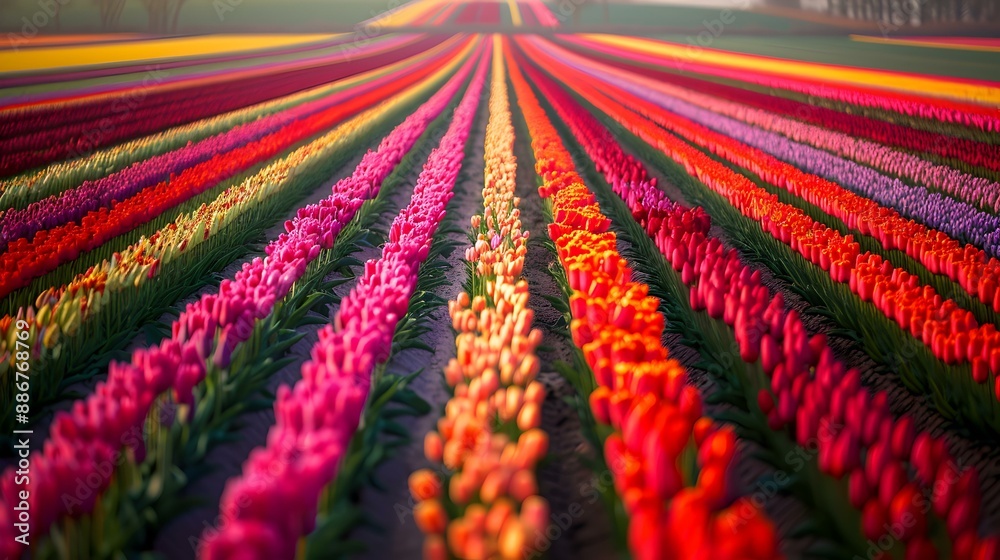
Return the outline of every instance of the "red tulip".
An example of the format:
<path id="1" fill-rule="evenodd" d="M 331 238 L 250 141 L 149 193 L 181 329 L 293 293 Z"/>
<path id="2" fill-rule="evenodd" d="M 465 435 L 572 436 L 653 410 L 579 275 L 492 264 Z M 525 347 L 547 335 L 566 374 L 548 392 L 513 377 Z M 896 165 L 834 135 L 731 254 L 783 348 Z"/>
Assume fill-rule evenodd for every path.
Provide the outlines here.
<path id="1" fill-rule="evenodd" d="M 926 516 L 920 505 L 919 490 L 911 484 L 905 484 L 892 499 L 889 508 L 889 521 L 895 526 L 902 527 L 903 531 L 901 536 L 902 540 L 909 540 L 912 536 L 925 534 L 926 528 Z"/>
<path id="2" fill-rule="evenodd" d="M 978 522 L 979 504 L 979 497 L 965 496 L 957 499 L 950 509 L 946 519 L 948 534 L 953 538 L 967 531 L 975 531 Z"/>
<path id="3" fill-rule="evenodd" d="M 889 506 L 899 490 L 903 487 L 907 480 L 907 476 L 899 462 L 891 461 L 886 467 L 879 478 L 878 489 L 878 495 L 880 503 L 885 507 Z"/>
<path id="4" fill-rule="evenodd" d="M 906 548 L 905 560 L 935 560 L 939 558 L 938 552 L 931 541 L 925 537 L 919 536 L 908 542 Z"/>
<path id="5" fill-rule="evenodd" d="M 898 459 L 905 460 L 909 457 L 915 436 L 912 418 L 908 416 L 905 416 L 896 421 L 892 434 L 891 445 L 894 456 Z"/>
<path id="6" fill-rule="evenodd" d="M 974 556 L 976 547 L 978 543 L 977 537 L 975 531 L 966 531 L 953 540 L 952 549 L 952 557 L 958 560 L 971 560 Z"/>
<path id="7" fill-rule="evenodd" d="M 773 397 L 770 391 L 766 389 L 761 389 L 758 393 L 757 398 L 758 406 L 765 415 L 769 415 L 774 407 L 774 402 Z"/>
<path id="8" fill-rule="evenodd" d="M 863 470 L 857 469 L 852 472 L 849 478 L 848 489 L 849 499 L 853 507 L 860 510 L 868 500 L 870 496 L 870 490 Z"/>
<path id="9" fill-rule="evenodd" d="M 975 556 L 975 560 L 1000 560 L 1000 538 L 994 536 L 993 536 L 982 539 L 979 543 L 976 549 Z"/>
<path id="10" fill-rule="evenodd" d="M 872 540 L 876 540 L 884 534 L 884 527 L 886 523 L 886 509 L 880 504 L 878 500 L 872 499 L 865 504 L 862 514 L 862 528 L 865 538 Z"/>

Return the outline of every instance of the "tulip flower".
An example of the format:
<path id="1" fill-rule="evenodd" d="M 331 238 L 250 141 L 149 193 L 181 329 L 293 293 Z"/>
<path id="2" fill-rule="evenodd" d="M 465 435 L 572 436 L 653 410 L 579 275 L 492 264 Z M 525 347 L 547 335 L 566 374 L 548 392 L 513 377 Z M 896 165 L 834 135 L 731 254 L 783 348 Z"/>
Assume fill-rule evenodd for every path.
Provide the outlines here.
<path id="1" fill-rule="evenodd" d="M 484 212 L 470 220 L 477 242 L 465 253 L 472 264 L 470 283 L 476 289 L 471 293 L 462 292 L 447 305 L 456 331 L 456 357 L 445 367 L 445 379 L 453 392 L 438 431 L 429 433 L 425 441 L 426 456 L 451 471 L 434 481 L 448 489 L 448 497 L 458 508 L 457 515 L 447 520 L 447 550 L 456 557 L 487 557 L 522 558 L 534 549 L 534 535 L 543 534 L 548 525 L 547 504 L 537 496 L 536 464 L 544 457 L 548 436 L 539 429 L 545 389 L 535 378 L 538 362 L 534 352 L 541 340 L 541 332 L 531 328 L 533 313 L 527 308 L 528 284 L 519 277 L 525 257 L 528 232 L 522 231 L 515 187 L 514 131 L 507 96 L 505 74 L 500 49 L 493 53 L 490 117 L 486 131 L 483 200 Z M 477 521 L 487 507 L 494 521 L 484 524 Z M 435 537 L 433 527 L 423 527 L 429 544 Z M 422 504 L 426 498 L 411 488 L 412 496 Z M 440 453 L 437 442 L 444 443 Z"/>
<path id="2" fill-rule="evenodd" d="M 774 298 L 734 253 L 726 253 L 719 242 L 707 236 L 709 229 L 681 216 L 698 215 L 654 196 L 636 196 L 648 188 L 641 184 L 615 183 L 611 172 L 604 172 L 616 193 L 625 201 L 634 216 L 675 270 L 691 270 L 688 279 L 681 278 L 702 299 L 709 293 L 742 294 L 733 300 L 736 310 L 722 314 L 724 321 L 734 327 L 741 351 L 750 348 L 743 358 L 752 363 L 760 357 L 765 372 L 771 375 L 770 389 L 761 389 L 756 398 L 772 429 L 781 429 L 786 422 L 794 421 L 799 445 L 819 441 L 819 469 L 834 477 L 848 477 L 848 499 L 853 506 L 864 510 L 861 530 L 879 536 L 886 517 L 912 516 L 918 522 L 924 522 L 923 513 L 911 511 L 918 488 L 929 489 L 941 462 L 954 466 L 944 442 L 917 431 L 909 415 L 892 421 L 884 391 L 872 398 L 861 385 L 858 370 L 849 370 L 834 359 L 824 336 L 808 337 L 797 312 L 786 312 L 779 294 Z M 532 79 L 547 96 L 589 155 L 599 162 L 614 140 L 601 125 L 552 81 L 538 72 L 532 72 Z M 955 519 L 949 534 L 956 538 L 970 526 L 970 519 L 976 519 L 978 504 L 972 503 L 978 478 L 975 470 L 967 470 L 968 492 L 956 485 L 937 500 L 936 511 L 941 520 Z M 590 399 L 601 416 L 611 416 L 611 393 L 602 391 Z M 844 424 L 839 433 L 823 436 L 822 423 Z M 958 509 L 952 506 L 956 491 L 969 498 Z M 917 542 L 907 547 L 914 555 L 922 552 L 923 543 Z M 910 478 L 907 461 L 915 468 L 916 477 Z M 894 274 L 880 264 L 879 274 Z M 614 165 L 601 163 L 600 169 L 615 169 Z M 664 213 L 671 213 L 676 219 L 660 219 Z M 815 377 L 800 373 L 815 369 Z M 707 438 L 699 442 L 705 454 Z M 619 447 L 613 447 L 616 456 L 624 452 Z M 684 259 L 683 265 L 671 259 Z"/>
<path id="3" fill-rule="evenodd" d="M 926 333 L 922 340 L 938 358 L 950 364 L 971 362 L 970 348 L 991 352 L 997 339 L 989 334 L 995 330 L 990 325 L 980 326 L 951 300 L 944 301 L 932 290 L 904 271 L 896 269 L 877 255 L 862 253 L 851 235 L 843 236 L 839 232 L 816 223 L 800 209 L 784 203 L 749 180 L 681 141 L 601 92 L 582 84 L 580 89 L 588 98 L 646 140 L 680 162 L 707 186 L 727 199 L 735 208 L 748 217 L 760 222 L 763 229 L 818 266 L 826 264 L 834 280 L 847 283 L 864 299 L 873 303 L 890 319 L 907 329 L 912 322 L 918 322 Z M 676 127 L 688 126 L 698 143 L 710 138 L 712 146 L 719 146 L 726 158 L 733 154 L 748 158 L 754 151 L 696 124 L 693 128 L 674 119 Z M 659 119 L 665 114 L 661 109 L 625 92 L 619 92 L 641 111 Z M 752 339 L 740 344 L 743 359 L 756 359 L 759 351 L 758 341 Z M 709 302 L 707 293 L 691 296 L 694 303 Z M 570 76 L 584 76 L 569 68 L 562 68 Z M 771 170 L 757 169 L 766 175 Z M 533 54 L 544 55 L 535 50 Z"/>
<path id="4" fill-rule="evenodd" d="M 109 206 L 114 201 L 119 203 L 157 184 L 165 177 L 173 179 L 182 172 L 219 154 L 228 154 L 241 147 L 269 136 L 298 120 L 304 119 L 343 102 L 348 98 L 374 91 L 380 86 L 400 80 L 398 73 L 391 73 L 325 98 L 305 103 L 287 111 L 267 116 L 182 148 L 134 164 L 123 170 L 94 181 L 86 181 L 80 185 L 29 205 L 22 209 L 12 209 L 0 215 L 0 249 L 5 248 L 10 241 L 21 238 L 31 239 L 38 231 L 81 220 L 88 212 Z"/>
<path id="5" fill-rule="evenodd" d="M 92 476 L 126 441 L 136 462 L 142 463 L 146 451 L 143 438 L 125 438 L 143 424 L 160 395 L 172 389 L 180 403 L 191 399 L 191 390 L 206 374 L 206 360 L 211 357 L 214 367 L 226 367 L 236 346 L 251 336 L 254 322 L 270 315 L 271 307 L 288 292 L 295 280 L 305 273 L 307 261 L 317 258 L 319 252 L 312 250 L 326 234 L 337 235 L 361 204 L 350 204 L 351 211 L 340 215 L 341 222 L 331 213 L 316 214 L 312 211 L 326 205 L 321 202 L 304 210 L 287 225 L 288 232 L 273 240 L 264 251 L 269 256 L 246 263 L 232 280 L 223 281 L 217 294 L 207 294 L 189 305 L 171 327 L 172 337 L 153 347 L 134 352 L 131 363 L 110 365 L 108 377 L 87 399 L 77 402 L 69 412 L 58 413 L 46 449 L 32 457 L 34 497 L 74 494 L 74 481 Z M 353 175 L 337 183 L 326 202 L 371 198 L 427 127 L 443 111 L 472 69 L 471 62 L 432 98 L 381 142 L 379 151 L 367 153 Z M 317 402 L 295 402 L 293 393 L 279 390 L 276 415 L 290 421 L 303 415 L 339 425 L 359 416 L 367 392 L 342 381 L 364 377 L 352 375 L 331 380 L 341 416 L 315 409 Z M 314 489 L 313 498 L 329 479 L 323 474 L 347 446 L 348 441 L 338 431 L 311 439 L 316 445 L 326 438 L 329 448 L 313 462 L 293 465 L 295 473 L 289 473 L 305 487 L 288 486 L 309 496 L 308 488 Z M 100 474 L 101 485 L 83 505 L 56 500 L 40 501 L 33 511 L 39 512 L 32 530 L 40 534 L 61 516 L 86 514 L 93 509 L 98 495 L 112 480 Z M 8 469 L 1 480 L 5 501 L 15 498 L 14 469 Z M 361 369 L 375 364 L 364 356 L 349 356 L 349 363 Z M 348 344 L 343 355 L 365 345 L 354 344 L 361 337 L 352 332 L 344 342 Z M 290 434 L 283 423 L 279 423 L 277 444 Z M 64 475 L 45 476 L 41 473 L 65 469 Z M 242 499 L 238 486 L 234 486 L 229 495 Z M 378 298 L 397 303 L 406 298 Z M 269 305 L 257 305 L 262 298 Z"/>
<path id="6" fill-rule="evenodd" d="M 445 37 L 421 37 L 367 42 L 345 59 L 343 51 L 335 51 L 310 59 L 293 58 L 283 62 L 268 62 L 250 69 L 239 68 L 237 77 L 225 72 L 178 79 L 161 79 L 151 83 L 132 83 L 109 96 L 106 91 L 76 91 L 74 95 L 53 100 L 32 99 L 33 103 L 12 109 L 4 120 L 4 137 L 0 144 L 0 174 L 8 175 L 54 161 L 70 158 L 115 143 L 338 80 L 366 70 L 406 60 L 444 42 Z M 123 112 L 123 97 L 136 105 Z M 149 82 L 151 75 L 143 78 Z"/>
<path id="7" fill-rule="evenodd" d="M 758 548 L 738 544 L 738 539 L 751 533 L 695 538 L 691 534 L 714 532 L 713 512 L 722 511 L 733 490 L 729 472 L 735 458 L 732 431 L 698 429 L 702 436 L 696 446 L 702 473 L 694 480 L 684 480 L 679 459 L 686 448 L 694 446 L 695 427 L 702 421 L 700 394 L 686 383 L 683 368 L 668 356 L 661 342 L 665 325 L 647 285 L 632 280 L 632 272 L 617 250 L 616 236 L 608 231 L 610 223 L 575 168 L 573 160 L 521 71 L 523 66 L 535 84 L 542 84 L 539 74 L 506 51 L 511 77 L 532 141 L 537 173 L 542 181 L 538 194 L 550 200 L 554 222 L 548 228 L 570 288 L 571 335 L 583 354 L 598 386 L 590 399 L 597 417 L 607 420 L 614 431 L 604 442 L 604 456 L 625 509 L 630 516 L 629 549 L 639 558 L 690 557 L 713 557 L 714 546 L 739 550 L 738 557 L 778 558 L 772 524 L 761 515 L 759 528 L 770 544 Z M 624 155 L 616 143 L 598 135 L 590 143 L 597 164 L 619 190 L 635 189 L 655 201 L 666 201 L 634 160 Z M 705 514 L 685 518 L 691 525 L 671 532 L 668 511 L 682 500 L 689 488 L 695 488 Z M 706 229 L 709 221 L 694 213 L 679 220 Z M 677 220 L 674 204 L 662 214 Z M 717 302 L 712 304 L 721 317 L 723 311 Z M 682 552 L 668 553 L 674 545 Z M 646 223 L 662 221 L 660 215 Z M 684 505 L 685 516 L 693 509 Z"/>
<path id="8" fill-rule="evenodd" d="M 400 88 L 416 83 L 448 60 L 443 58 L 428 66 L 380 84 L 359 96 L 351 90 L 343 93 L 345 99 L 337 100 L 312 114 L 305 114 L 270 133 L 236 146 L 224 153 L 218 151 L 166 180 L 161 180 L 139 191 L 129 179 L 122 189 L 85 186 L 67 193 L 61 198 L 39 203 L 22 211 L 5 213 L 0 220 L 11 219 L 10 226 L 5 222 L 0 225 L 0 248 L 4 241 L 10 241 L 0 259 L 0 297 L 29 284 L 35 278 L 49 272 L 110 240 L 154 219 L 168 210 L 253 166 L 273 157 L 300 141 L 329 128 L 349 116 L 387 98 Z M 23 225 L 29 218 L 23 216 L 35 216 L 34 226 Z M 111 208 L 111 200 L 120 201 Z M 41 234 L 29 237 L 36 230 Z"/>
<path id="9" fill-rule="evenodd" d="M 848 104 L 880 109 L 907 116 L 959 124 L 988 132 L 1000 132 L 1000 118 L 985 104 L 966 102 L 935 96 L 897 92 L 884 88 L 881 82 L 875 88 L 815 79 L 812 75 L 807 77 L 782 75 L 739 67 L 742 63 L 733 64 L 727 68 L 697 60 L 683 60 L 684 67 L 687 72 L 693 72 L 757 84 L 770 88 L 808 95 Z M 629 61 L 641 62 L 654 67 L 667 65 L 664 58 L 655 54 L 624 48 L 620 44 L 623 40 L 609 37 L 561 37 L 563 42 L 582 47 L 587 50 Z M 952 82 L 947 84 L 955 97 L 966 97 L 968 93 L 977 91 L 977 87 L 961 82 Z M 813 66 L 813 73 L 821 75 L 824 70 L 821 65 Z M 654 47 L 671 48 L 662 42 L 658 45 L 654 42 Z M 726 58 L 745 56 L 726 53 Z M 890 76 L 880 80 L 893 80 Z M 712 54 L 722 54 L 721 50 Z M 608 44 L 615 42 L 620 45 Z"/>
<path id="10" fill-rule="evenodd" d="M 406 314 L 410 296 L 415 292 L 419 267 L 425 259 L 461 169 L 465 147 L 485 79 L 485 65 L 480 63 L 438 148 L 432 151 L 415 185 L 410 202 L 393 221 L 380 259 L 367 261 L 364 272 L 350 293 L 342 300 L 332 324 L 320 329 L 319 340 L 310 351 L 310 359 L 302 367 L 302 378 L 291 388 L 280 386 L 275 408 L 276 424 L 271 428 L 267 446 L 252 453 L 240 476 L 230 481 L 219 509 L 239 511 L 238 523 L 250 518 L 277 529 L 284 550 L 292 550 L 299 538 L 312 531 L 321 492 L 332 482 L 352 436 L 358 426 L 376 364 L 387 360 L 396 326 Z M 425 126 L 444 106 L 474 67 L 470 64 L 449 83 L 450 88 L 435 95 L 422 110 L 401 125 L 404 139 L 414 132 L 407 124 Z M 445 533 L 447 517 L 438 499 L 427 497 L 414 513 L 422 529 L 438 535 Z M 216 533 L 208 537 L 199 554 L 206 558 L 230 557 L 222 545 L 239 526 L 228 520 Z M 296 459 L 277 459 L 288 466 L 279 474 L 267 471 L 270 463 L 253 459 L 279 453 L 292 453 Z M 427 473 L 422 473 L 413 481 L 420 495 L 429 496 L 439 492 Z M 357 169 L 385 168 L 377 152 L 368 154 Z M 285 508 L 268 507 L 291 489 L 300 499 Z M 240 490 L 255 481 L 253 494 Z M 292 223 L 304 223 L 316 218 L 296 218 Z M 394 156 L 401 159 L 406 151 L 391 151 Z M 448 444 L 442 454 L 448 456 Z"/>

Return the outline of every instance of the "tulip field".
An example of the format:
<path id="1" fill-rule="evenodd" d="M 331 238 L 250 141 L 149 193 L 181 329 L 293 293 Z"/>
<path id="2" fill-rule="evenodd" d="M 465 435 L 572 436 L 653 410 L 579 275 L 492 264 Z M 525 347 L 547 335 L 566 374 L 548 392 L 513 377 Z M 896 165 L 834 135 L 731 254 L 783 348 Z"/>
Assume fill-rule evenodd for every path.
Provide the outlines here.
<path id="1" fill-rule="evenodd" d="M 464 33 L 388 32 L 365 38 L 344 34 L 87 38 L 0 52 L 0 555 L 12 559 L 561 559 L 736 559 L 1000 560 L 1000 82 L 950 73 L 940 57 L 991 48 L 991 41 L 857 41 L 852 47 L 895 69 L 853 58 L 838 64 L 682 44 L 665 38 L 560 31 L 554 5 L 536 1 L 420 2 L 386 16 L 397 25 L 481 25 Z M 486 33 L 490 25 L 538 32 Z"/>

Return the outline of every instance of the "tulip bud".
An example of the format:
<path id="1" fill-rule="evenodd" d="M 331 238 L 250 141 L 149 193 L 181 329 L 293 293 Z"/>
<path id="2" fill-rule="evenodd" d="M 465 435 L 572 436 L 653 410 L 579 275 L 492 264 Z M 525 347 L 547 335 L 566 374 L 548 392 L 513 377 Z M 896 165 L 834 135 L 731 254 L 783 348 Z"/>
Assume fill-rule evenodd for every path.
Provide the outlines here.
<path id="1" fill-rule="evenodd" d="M 765 373 L 771 374 L 782 359 L 781 351 L 775 339 L 769 334 L 764 334 L 761 343 L 761 363 Z"/>
<path id="2" fill-rule="evenodd" d="M 774 407 L 774 401 L 771 392 L 766 389 L 762 389 L 758 392 L 757 401 L 761 410 L 765 415 L 769 414 Z"/>
<path id="3" fill-rule="evenodd" d="M 960 535 L 967 531 L 975 531 L 978 523 L 979 512 L 978 501 L 978 497 L 964 496 L 957 499 L 949 511 L 946 519 L 948 534 L 953 537 Z"/>
<path id="4" fill-rule="evenodd" d="M 853 507 L 860 510 L 868 500 L 870 496 L 869 486 L 866 480 L 865 473 L 860 469 L 856 469 L 850 474 L 848 487 L 849 489 L 849 499 Z"/>
<path id="5" fill-rule="evenodd" d="M 507 498 L 503 498 L 492 504 L 485 518 L 484 526 L 486 534 L 493 535 L 499 534 L 504 525 L 512 515 L 516 515 L 512 502 Z"/>
<path id="6" fill-rule="evenodd" d="M 983 384 L 988 380 L 989 374 L 989 368 L 987 362 L 977 355 L 972 360 L 972 376 L 976 383 Z"/>
<path id="7" fill-rule="evenodd" d="M 906 482 L 907 478 L 905 473 L 900 463 L 894 461 L 889 463 L 879 477 L 878 494 L 880 503 L 885 507 L 889 507 L 893 499 Z"/>
<path id="8" fill-rule="evenodd" d="M 447 546 L 443 538 L 438 535 L 431 535 L 425 538 L 423 549 L 423 560 L 446 560 L 449 558 Z"/>
<path id="9" fill-rule="evenodd" d="M 1000 539 L 996 536 L 991 536 L 982 539 L 977 546 L 974 560 L 1000 560 Z"/>
<path id="10" fill-rule="evenodd" d="M 529 537 L 523 523 L 515 516 L 511 516 L 504 524 L 498 539 L 498 546 L 501 557 L 505 560 L 520 560 L 526 557 L 528 546 Z"/>
<path id="11" fill-rule="evenodd" d="M 414 518 L 417 525 L 423 533 L 438 535 L 443 534 L 446 528 L 447 522 L 447 515 L 441 503 L 433 499 L 419 502 L 414 509 Z"/>
<path id="12" fill-rule="evenodd" d="M 867 502 L 862 511 L 862 528 L 865 538 L 875 541 L 884 534 L 884 527 L 886 523 L 886 515 L 885 510 L 881 505 L 878 500 L 872 499 Z"/>
<path id="13" fill-rule="evenodd" d="M 978 540 L 976 536 L 976 531 L 967 531 L 953 540 L 952 551 L 952 557 L 956 559 L 973 559 Z"/>
<path id="14" fill-rule="evenodd" d="M 541 409 L 538 404 L 529 402 L 523 406 L 517 418 L 517 425 L 520 430 L 525 431 L 534 428 L 540 427 L 541 421 Z"/>
<path id="15" fill-rule="evenodd" d="M 534 473 L 530 470 L 526 469 L 518 469 L 511 478 L 509 489 L 510 494 L 517 502 L 522 502 L 529 497 L 538 493 L 537 485 Z"/>
<path id="16" fill-rule="evenodd" d="M 889 520 L 894 526 L 903 527 L 903 532 L 900 538 L 908 541 L 911 537 L 924 534 L 926 530 L 926 513 L 918 506 L 920 502 L 919 491 L 913 484 L 905 484 L 893 498 L 889 507 Z"/>
<path id="17" fill-rule="evenodd" d="M 915 436 L 912 418 L 908 416 L 904 416 L 897 420 L 892 433 L 891 444 L 892 450 L 894 455 L 897 459 L 904 460 L 910 455 Z"/>
<path id="18" fill-rule="evenodd" d="M 408 480 L 408 483 L 411 494 L 414 498 L 421 501 L 439 497 L 441 484 L 436 475 L 428 469 L 421 469 L 411 474 Z"/>
<path id="19" fill-rule="evenodd" d="M 958 485 L 960 474 L 957 466 L 953 461 L 949 460 L 942 463 L 938 469 L 932 487 L 932 503 L 934 511 L 940 518 L 945 518 L 958 493 Z"/>

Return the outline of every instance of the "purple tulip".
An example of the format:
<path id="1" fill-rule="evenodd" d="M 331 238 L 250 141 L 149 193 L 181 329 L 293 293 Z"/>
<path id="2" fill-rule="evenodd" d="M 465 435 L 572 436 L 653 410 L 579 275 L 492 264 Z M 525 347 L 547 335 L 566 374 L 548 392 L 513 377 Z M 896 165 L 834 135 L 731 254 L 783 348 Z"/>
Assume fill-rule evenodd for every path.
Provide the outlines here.
<path id="1" fill-rule="evenodd" d="M 96 180 L 86 181 L 79 186 L 33 203 L 22 209 L 12 209 L 0 215 L 0 251 L 9 243 L 20 238 L 32 239 L 38 231 L 81 220 L 87 213 L 129 198 L 147 188 L 169 179 L 182 170 L 275 133 L 289 124 L 344 102 L 348 99 L 380 87 L 397 78 L 394 73 L 323 98 L 238 126 L 228 131 L 176 150 L 141 161 L 111 175 Z"/>
<path id="2" fill-rule="evenodd" d="M 807 172 L 829 179 L 858 194 L 885 206 L 894 208 L 903 216 L 944 232 L 960 242 L 970 243 L 984 250 L 992 257 L 1000 257 L 1000 216 L 981 211 L 969 204 L 923 187 L 908 185 L 898 179 L 888 177 L 871 168 L 816 148 L 795 142 L 779 134 L 758 129 L 733 119 L 701 108 L 675 97 L 649 89 L 636 82 L 622 79 L 599 69 L 597 64 L 583 62 L 557 51 L 554 55 L 570 66 L 610 83 L 687 119 L 765 152 Z"/>
<path id="3" fill-rule="evenodd" d="M 287 231 L 267 245 L 266 258 L 245 263 L 235 276 L 220 283 L 218 294 L 207 294 L 187 306 L 171 327 L 172 337 L 153 347 L 133 352 L 131 363 L 111 363 L 107 379 L 87 398 L 74 404 L 70 411 L 58 413 L 45 448 L 32 456 L 32 534 L 37 537 L 62 516 L 81 516 L 93 510 L 96 499 L 112 480 L 98 466 L 113 464 L 114 455 L 124 447 L 131 448 L 138 463 L 144 461 L 145 449 L 141 428 L 158 397 L 171 389 L 179 402 L 187 401 L 206 373 L 206 359 L 211 358 L 216 367 L 226 367 L 237 345 L 250 338 L 255 320 L 266 317 L 319 253 L 313 250 L 331 232 L 340 232 L 364 201 L 376 195 L 384 179 L 394 170 L 430 124 L 443 111 L 473 69 L 471 60 L 450 81 L 382 141 L 378 151 L 367 153 L 354 175 L 336 183 L 328 200 L 308 207 L 287 226 Z M 90 499 L 80 504 L 60 500 L 60 496 L 74 495 L 76 481 L 89 477 L 101 480 Z M 7 468 L 0 482 L 4 496 L 0 511 L 9 511 L 7 504 L 14 504 L 20 486 L 15 483 L 15 468 Z M 343 411 L 359 415 L 367 390 L 343 391 Z M 453 132 L 446 153 L 461 158 L 465 141 L 458 143 Z M 330 201 L 350 201 L 343 212 L 320 212 L 320 207 L 330 207 Z M 0 539 L 7 543 L 14 543 L 13 525 L 0 526 Z M 309 401 L 308 405 L 317 418 L 327 413 L 325 402 Z M 363 357 L 351 358 L 349 364 L 370 368 L 374 365 Z M 289 415 L 280 409 L 289 392 L 279 392 L 279 418 Z M 336 461 L 331 457 L 327 471 L 332 471 Z M 350 434 L 340 438 L 345 447 Z M 332 445 L 323 452 L 335 453 Z M 255 541 L 251 539 L 242 541 L 252 546 Z M 477 79 L 482 87 L 482 71 Z M 466 129 L 472 121 L 468 113 Z M 287 510 L 289 503 L 279 502 Z M 418 203 L 427 204 L 425 196 Z M 295 398 L 306 398 L 299 392 Z"/>

